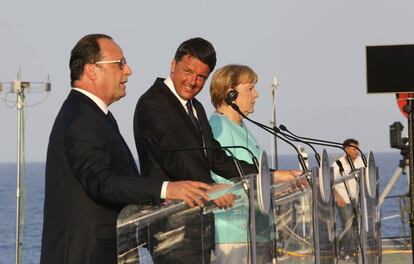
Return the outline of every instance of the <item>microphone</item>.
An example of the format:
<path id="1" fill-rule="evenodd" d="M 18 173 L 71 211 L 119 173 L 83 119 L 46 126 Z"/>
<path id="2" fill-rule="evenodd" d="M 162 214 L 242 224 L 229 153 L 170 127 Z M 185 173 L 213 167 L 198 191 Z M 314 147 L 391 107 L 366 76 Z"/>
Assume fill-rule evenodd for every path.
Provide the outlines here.
<path id="1" fill-rule="evenodd" d="M 300 162 L 302 169 L 302 170 L 306 171 L 308 170 L 306 166 L 307 165 L 303 166 L 303 164 L 306 164 L 303 157 L 299 152 L 295 146 L 281 137 L 275 134 L 275 133 L 279 133 L 287 138 L 291 137 L 290 136 L 286 134 L 281 132 L 277 127 L 272 128 L 270 127 L 255 121 L 246 116 L 239 108 L 239 107 L 228 98 L 226 96 L 225 101 L 228 105 L 229 105 L 244 118 L 248 120 L 263 129 L 280 139 L 284 141 L 290 145 L 295 149 L 298 154 L 298 158 Z M 303 143 L 307 145 L 313 150 L 318 166 L 320 166 L 320 156 L 312 145 L 305 141 L 295 138 L 290 138 L 290 140 Z"/>
<path id="2" fill-rule="evenodd" d="M 351 199 L 350 191 L 348 185 L 347 181 L 352 178 L 358 178 L 358 174 L 353 172 L 356 172 L 356 170 L 353 162 L 351 158 L 346 152 L 344 148 L 343 149 L 342 144 L 338 146 L 337 145 L 312 142 L 311 143 L 313 144 L 325 146 L 334 147 L 342 149 L 346 154 L 346 156 L 347 160 L 350 165 L 352 172 L 351 174 L 350 172 L 350 176 L 346 177 L 343 179 L 334 181 L 334 185 L 342 182 L 346 182 L 344 184 L 346 192 L 349 198 Z M 341 160 L 337 160 L 335 161 L 339 168 L 340 173 L 343 177 L 344 169 Z M 295 137 L 282 132 L 279 132 L 283 135 L 291 139 L 291 140 L 295 140 L 297 138 Z M 353 210 L 354 214 L 356 211 L 355 207 L 357 206 L 352 203 Z"/>
<path id="3" fill-rule="evenodd" d="M 318 142 L 310 142 L 308 143 L 319 145 L 331 147 L 339 148 L 346 153 L 346 157 L 348 162 L 349 163 L 351 168 L 351 172 L 348 174 L 352 174 L 351 178 L 354 177 L 357 179 L 358 177 L 357 173 L 354 173 L 356 170 L 352 159 L 347 153 L 345 149 L 343 148 L 341 143 L 334 142 L 321 140 L 314 140 Z M 337 160 L 335 161 L 339 168 L 341 175 L 343 175 L 344 171 L 344 169 L 341 160 Z M 294 138 L 299 137 L 294 134 L 292 132 L 288 131 L 286 127 L 282 125 L 280 125 L 281 129 L 285 130 L 283 131 L 287 131 L 293 136 L 289 136 Z M 348 187 L 347 189 L 347 184 L 345 184 L 345 187 L 349 197 L 351 197 L 350 194 Z M 305 139 L 309 139 L 311 140 L 313 139 L 302 137 L 299 138 Z M 329 142 L 327 143 L 321 143 L 323 142 Z"/>
<path id="4" fill-rule="evenodd" d="M 267 126 L 251 119 L 247 117 L 244 113 L 242 113 L 238 106 L 232 102 L 230 102 L 230 106 L 244 118 L 248 120 L 259 127 L 275 136 L 291 146 L 296 151 L 297 155 L 299 161 L 303 171 L 308 171 L 308 169 L 305 162 L 303 157 L 295 146 L 290 142 L 286 139 L 276 134 L 274 130 Z M 308 182 L 311 186 L 311 179 L 309 174 L 307 177 Z"/>
<path id="5" fill-rule="evenodd" d="M 342 146 L 343 144 L 338 142 L 323 140 L 311 138 L 303 137 L 297 135 L 288 130 L 287 127 L 282 124 L 279 126 L 280 130 L 281 130 L 285 131 L 294 136 L 297 138 L 299 138 L 305 140 L 314 141 L 310 143 L 318 142 L 330 144 L 334 145 L 338 145 Z M 361 149 L 356 146 L 352 145 L 345 145 L 348 146 L 353 147 L 358 150 L 358 151 L 360 154 L 363 161 L 365 167 L 367 167 L 367 161 L 366 157 L 361 150 Z M 343 148 L 342 148 L 343 150 L 345 149 Z"/>
<path id="6" fill-rule="evenodd" d="M 308 143 L 319 145 L 339 148 L 343 150 L 346 154 L 346 156 L 347 160 L 350 165 L 352 170 L 350 174 L 353 174 L 356 179 L 357 177 L 357 173 L 354 173 L 356 170 L 353 162 L 351 157 L 347 154 L 346 150 L 343 148 L 341 143 L 310 138 L 297 136 L 288 130 L 285 125 L 281 125 L 278 127 L 282 130 L 287 132 L 293 136 L 297 138 L 299 138 L 303 140 L 307 140 L 311 141 Z M 354 217 L 353 216 L 353 221 L 352 223 L 355 229 L 356 231 L 358 227 L 357 218 L 358 214 L 357 213 L 357 206 L 354 202 L 350 196 L 351 206 Z M 360 153 L 365 166 L 366 167 L 367 165 L 365 156 L 359 148 L 352 145 L 347 145 L 350 146 L 355 147 Z M 359 242 L 361 250 L 363 250 L 362 244 L 361 240 L 358 239 L 356 234 L 355 238 L 358 242 L 356 244 Z M 344 183 L 346 191 L 348 194 L 349 197 L 350 193 L 347 184 L 348 183 Z M 343 165 L 342 168 L 343 170 Z"/>
<path id="7" fill-rule="evenodd" d="M 315 141 L 317 142 L 311 141 L 307 141 L 307 143 L 312 144 L 323 146 L 338 148 L 342 150 L 346 155 L 346 158 L 351 167 L 351 171 L 355 171 L 356 170 L 352 159 L 347 153 L 345 149 L 342 146 L 342 144 L 331 144 L 319 142 L 319 140 Z M 290 132 L 291 136 L 285 133 L 282 134 L 294 141 L 299 139 L 297 137 L 297 136 Z M 304 138 L 303 136 L 302 138 Z"/>
<path id="8" fill-rule="evenodd" d="M 256 158 L 251 151 L 247 148 L 243 146 L 210 146 L 198 147 L 172 148 L 163 148 L 158 145 L 151 137 L 148 137 L 143 140 L 141 139 L 144 143 L 147 143 L 158 151 L 165 152 L 188 151 L 211 150 L 225 150 L 231 156 L 235 166 L 240 179 L 241 179 L 241 184 L 242 188 L 249 197 L 248 190 L 249 188 L 243 176 L 244 175 L 242 167 L 239 161 L 233 154 L 229 149 L 236 148 L 240 148 L 246 150 L 250 155 L 254 164 L 255 169 L 259 174 L 259 164 Z M 203 208 L 203 213 L 208 213 L 212 211 L 216 206 L 213 200 L 205 203 L 205 208 Z"/>
<path id="9" fill-rule="evenodd" d="M 316 150 L 309 142 L 301 140 L 301 139 L 294 137 L 288 134 L 282 132 L 279 128 L 275 127 L 274 126 L 274 131 L 282 135 L 286 138 L 292 141 L 299 142 L 300 142 L 307 145 L 313 150 L 315 157 L 315 158 L 317 162 L 319 167 L 320 167 L 321 160 L 320 156 Z"/>
<path id="10" fill-rule="evenodd" d="M 196 146 L 196 147 L 174 148 L 163 148 L 158 145 L 151 137 L 148 137 L 144 142 L 146 141 L 152 146 L 159 151 L 164 152 L 186 151 L 205 150 L 224 150 L 228 153 L 229 153 L 232 158 L 236 168 L 241 179 L 242 178 L 243 178 L 244 173 L 243 172 L 242 166 L 240 165 L 240 161 L 236 158 L 230 150 L 230 149 L 234 149 L 238 148 L 246 150 L 249 154 L 253 162 L 254 168 L 255 166 L 256 173 L 259 172 L 259 163 L 257 159 L 253 153 L 247 147 L 243 146 L 206 146 L 202 147 Z"/>
<path id="11" fill-rule="evenodd" d="M 267 174 L 263 176 L 259 168 L 259 163 L 256 157 L 251 150 L 244 146 L 238 146 L 240 145 L 232 146 L 210 146 L 198 147 L 172 148 L 162 148 L 150 137 L 148 137 L 147 140 L 149 144 L 158 150 L 164 152 L 184 151 L 205 150 L 224 150 L 231 155 L 233 161 L 239 174 L 239 175 L 243 189 L 249 197 L 249 205 L 250 207 L 249 214 L 251 214 L 255 207 L 253 202 L 254 200 L 253 193 L 248 192 L 249 187 L 245 177 L 242 176 L 246 174 L 244 174 L 240 162 L 233 154 L 229 149 L 236 149 L 238 148 L 246 150 L 250 155 L 254 164 L 255 169 L 257 174 L 256 183 L 257 185 L 266 180 L 261 180 L 261 177 L 268 176 Z M 257 192 L 259 207 L 261 212 L 263 213 L 267 212 L 268 208 L 266 209 L 265 191 L 264 191 L 263 187 L 257 187 L 258 194 Z M 209 212 L 214 205 L 212 201 L 207 203 L 205 212 Z M 270 182 L 273 182 L 272 177 L 269 178 Z M 264 198 L 258 198 L 262 196 Z"/>

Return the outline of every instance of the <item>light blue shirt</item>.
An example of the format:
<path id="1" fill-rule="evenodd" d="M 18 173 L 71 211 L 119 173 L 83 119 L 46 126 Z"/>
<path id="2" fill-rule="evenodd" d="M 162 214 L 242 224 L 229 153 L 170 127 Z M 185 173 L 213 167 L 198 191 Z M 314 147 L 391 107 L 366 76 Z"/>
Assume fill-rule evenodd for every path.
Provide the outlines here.
<path id="1" fill-rule="evenodd" d="M 246 193 L 242 192 L 235 194 L 245 201 L 241 203 L 245 206 L 239 206 L 227 211 L 222 210 L 215 213 L 215 237 L 216 243 L 247 243 L 248 221 L 248 202 Z M 222 146 L 243 146 L 249 149 L 254 154 L 256 158 L 259 158 L 261 150 L 255 139 L 243 123 L 239 125 L 224 115 L 216 113 L 214 113 L 209 120 L 215 139 L 219 141 Z M 252 159 L 247 150 L 238 148 L 230 150 L 237 159 L 245 161 L 252 164 Z M 212 172 L 211 173 L 213 180 L 218 183 L 230 183 L 230 181 Z M 262 217 L 257 218 L 257 226 L 261 225 L 261 222 L 265 222 L 261 226 L 268 226 L 267 220 Z M 257 240 L 262 241 L 267 240 L 269 233 L 263 235 L 257 234 Z"/>

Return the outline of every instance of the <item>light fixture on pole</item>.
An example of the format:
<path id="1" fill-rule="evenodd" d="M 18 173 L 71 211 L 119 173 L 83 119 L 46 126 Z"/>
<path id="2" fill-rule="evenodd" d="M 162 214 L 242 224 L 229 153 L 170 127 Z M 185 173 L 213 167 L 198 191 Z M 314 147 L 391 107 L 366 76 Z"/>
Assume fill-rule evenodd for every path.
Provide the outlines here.
<path id="1" fill-rule="evenodd" d="M 0 92 L 5 89 L 2 88 L 9 86 L 9 93 L 16 94 L 16 101 L 14 101 L 17 108 L 17 157 L 16 190 L 16 239 L 15 243 L 16 247 L 15 251 L 16 264 L 22 263 L 23 228 L 24 218 L 24 207 L 21 206 L 24 201 L 24 177 L 25 169 L 24 142 L 25 120 L 24 116 L 26 104 L 25 98 L 27 93 L 35 92 L 46 93 L 50 92 L 51 88 L 51 84 L 49 81 L 45 82 L 36 82 L 22 81 L 19 73 L 15 81 L 9 82 L 4 82 L 0 83 Z M 10 102 L 10 99 L 5 100 Z"/>

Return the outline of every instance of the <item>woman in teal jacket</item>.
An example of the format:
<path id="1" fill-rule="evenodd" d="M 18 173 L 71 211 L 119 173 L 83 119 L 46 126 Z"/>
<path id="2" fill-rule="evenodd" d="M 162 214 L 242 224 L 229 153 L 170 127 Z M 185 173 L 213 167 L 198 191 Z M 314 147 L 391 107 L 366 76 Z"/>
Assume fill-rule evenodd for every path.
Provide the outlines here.
<path id="1" fill-rule="evenodd" d="M 261 152 L 260 146 L 244 124 L 242 116 L 233 109 L 227 102 L 231 101 L 236 104 L 239 108 L 246 116 L 254 112 L 255 99 L 259 96 L 255 86 L 258 80 L 258 76 L 250 67 L 243 65 L 227 65 L 217 70 L 212 77 L 210 88 L 211 100 L 216 110 L 209 120 L 215 138 L 219 141 L 222 146 L 246 146 L 258 159 Z M 241 203 L 243 206 L 236 206 L 232 209 L 225 211 L 220 211 L 215 214 L 215 234 L 217 263 L 247 263 L 248 253 L 247 243 L 248 235 L 248 212 L 247 201 Z M 267 217 L 260 215 L 256 218 L 256 227 L 261 226 L 256 231 L 256 237 L 258 248 L 258 254 L 257 263 L 266 263 L 270 261 L 271 254 L 268 244 L 271 232 Z M 274 173 L 274 182 L 289 181 L 294 181 L 296 176 L 300 175 L 300 171 L 278 171 Z M 232 150 L 233 154 L 237 159 L 252 163 L 250 155 L 246 150 L 237 148 Z M 219 183 L 230 183 L 230 181 L 212 172 L 212 176 L 215 181 Z M 241 194 L 242 199 L 247 199 L 247 195 Z"/>

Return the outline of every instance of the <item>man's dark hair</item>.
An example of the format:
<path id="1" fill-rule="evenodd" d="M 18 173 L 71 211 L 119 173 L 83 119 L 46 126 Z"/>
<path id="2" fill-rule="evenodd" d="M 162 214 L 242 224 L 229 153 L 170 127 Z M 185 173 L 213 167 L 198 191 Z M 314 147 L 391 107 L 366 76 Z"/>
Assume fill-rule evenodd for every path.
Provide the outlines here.
<path id="1" fill-rule="evenodd" d="M 91 34 L 85 36 L 79 40 L 71 52 L 70 60 L 69 64 L 70 70 L 71 86 L 74 87 L 74 81 L 79 80 L 83 73 L 85 64 L 93 63 L 101 59 L 100 47 L 98 43 L 98 39 L 104 38 L 112 40 L 112 38 L 105 34 Z"/>
<path id="2" fill-rule="evenodd" d="M 216 53 L 213 46 L 210 42 L 202 38 L 198 37 L 199 38 L 194 38 L 184 41 L 178 48 L 175 55 L 175 61 L 179 63 L 185 55 L 189 55 L 198 59 L 209 67 L 211 73 L 214 69 L 216 64 Z"/>
<path id="3" fill-rule="evenodd" d="M 354 145 L 359 146 L 359 142 L 355 139 L 349 138 L 351 139 L 346 139 L 343 143 L 343 147 L 345 148 L 351 145 Z"/>

